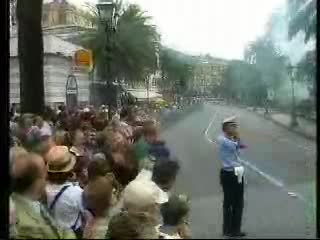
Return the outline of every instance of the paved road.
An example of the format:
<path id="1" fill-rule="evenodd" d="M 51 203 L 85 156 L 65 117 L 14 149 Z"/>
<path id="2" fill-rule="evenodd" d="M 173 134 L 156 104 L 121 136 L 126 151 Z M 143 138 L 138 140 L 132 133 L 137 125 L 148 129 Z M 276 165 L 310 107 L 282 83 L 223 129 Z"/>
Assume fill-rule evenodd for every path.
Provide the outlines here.
<path id="1" fill-rule="evenodd" d="M 207 103 L 204 107 L 193 113 L 169 129 L 164 131 L 163 135 L 174 153 L 181 159 L 182 169 L 177 181 L 176 188 L 178 192 L 185 192 L 191 197 L 192 205 L 191 219 L 194 238 L 220 238 L 222 221 L 222 192 L 219 182 L 219 175 L 220 163 L 218 157 L 216 145 L 207 140 L 215 139 L 220 132 L 221 123 L 222 119 L 235 114 L 239 117 L 241 127 L 240 131 L 242 139 L 249 147 L 242 155 L 246 168 L 245 206 L 243 221 L 243 229 L 248 233 L 248 237 L 289 238 L 314 238 L 315 232 L 314 208 L 315 204 L 315 173 L 316 147 L 315 142 L 309 141 L 292 133 L 253 113 L 246 110 L 228 106 L 220 106 Z M 297 196 L 290 196 L 287 192 L 294 192 Z M 204 135 L 207 128 L 207 136 Z"/>

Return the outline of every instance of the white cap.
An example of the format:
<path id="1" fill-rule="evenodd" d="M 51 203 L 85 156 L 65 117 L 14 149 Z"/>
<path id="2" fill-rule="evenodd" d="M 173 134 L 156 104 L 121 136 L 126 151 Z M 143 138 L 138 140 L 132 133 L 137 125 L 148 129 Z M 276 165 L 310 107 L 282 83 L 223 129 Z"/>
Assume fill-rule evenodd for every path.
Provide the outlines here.
<path id="1" fill-rule="evenodd" d="M 50 136 L 48 137 L 52 136 L 52 131 L 49 125 L 47 125 L 43 126 L 40 130 L 40 136 L 43 137 Z"/>
<path id="2" fill-rule="evenodd" d="M 222 123 L 224 124 L 229 123 L 238 124 L 236 116 L 232 116 L 232 117 L 225 118 Z"/>
<path id="3" fill-rule="evenodd" d="M 103 160 L 106 160 L 106 158 L 104 154 L 102 153 L 97 153 L 93 155 L 93 160 L 101 160 L 99 159 Z"/>
<path id="4" fill-rule="evenodd" d="M 90 112 L 90 109 L 86 107 L 87 108 L 84 108 L 83 112 Z"/>
<path id="5" fill-rule="evenodd" d="M 124 205 L 129 206 L 131 206 L 135 208 L 142 208 L 155 204 L 162 204 L 168 202 L 168 197 L 167 193 L 160 189 L 153 181 L 145 179 L 136 179 L 129 183 L 125 189 L 124 188 L 123 197 Z"/>

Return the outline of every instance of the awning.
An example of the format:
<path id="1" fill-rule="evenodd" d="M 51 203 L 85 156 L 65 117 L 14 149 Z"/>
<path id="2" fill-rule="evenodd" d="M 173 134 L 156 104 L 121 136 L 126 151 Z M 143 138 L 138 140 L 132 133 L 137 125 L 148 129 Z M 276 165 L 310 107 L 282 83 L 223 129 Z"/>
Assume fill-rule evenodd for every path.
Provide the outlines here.
<path id="1" fill-rule="evenodd" d="M 128 94 L 129 93 L 139 101 L 143 101 L 148 99 L 149 96 L 149 100 L 155 100 L 162 99 L 162 95 L 156 92 L 150 91 L 149 90 L 149 95 L 147 91 L 148 90 L 142 90 L 138 89 L 140 90 L 127 90 Z"/>

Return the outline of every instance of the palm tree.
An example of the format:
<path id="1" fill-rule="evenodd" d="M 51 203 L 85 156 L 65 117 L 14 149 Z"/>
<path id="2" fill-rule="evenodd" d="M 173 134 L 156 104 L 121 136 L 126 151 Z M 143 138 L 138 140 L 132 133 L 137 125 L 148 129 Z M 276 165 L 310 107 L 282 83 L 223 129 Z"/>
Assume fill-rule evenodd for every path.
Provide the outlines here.
<path id="1" fill-rule="evenodd" d="M 289 14 L 290 19 L 289 26 L 289 30 L 288 34 L 290 39 L 300 32 L 305 32 L 305 43 L 307 43 L 310 39 L 315 38 L 317 32 L 316 25 L 317 18 L 316 13 L 317 12 L 316 8 L 317 0 L 288 0 Z M 316 96 L 315 92 L 316 90 L 316 50 L 309 50 L 305 55 L 298 64 L 298 80 L 307 82 L 309 85 L 309 90 L 311 95 Z"/>
<path id="2" fill-rule="evenodd" d="M 33 0 L 31 5 L 30 0 L 17 0 L 17 7 L 18 31 L 18 49 L 20 76 L 20 94 L 21 112 L 37 113 L 38 114 L 43 112 L 44 108 L 44 93 L 43 70 L 43 43 L 41 22 L 42 16 L 42 0 Z"/>
<path id="3" fill-rule="evenodd" d="M 156 54 L 160 41 L 160 37 L 155 26 L 150 23 L 151 17 L 145 15 L 145 14 L 138 5 L 131 4 L 126 7 L 122 6 L 121 2 L 118 2 L 117 7 L 121 10 L 118 25 L 117 32 L 114 37 L 113 41 L 113 45 L 111 53 L 112 64 L 110 73 L 113 79 L 126 80 L 127 82 L 134 81 L 142 81 L 147 73 L 152 72 L 156 69 Z M 106 34 L 102 25 L 99 21 L 96 6 L 89 5 L 92 14 L 90 15 L 92 23 L 97 26 L 96 30 L 86 33 L 81 36 L 81 42 L 85 48 L 92 49 L 95 63 L 97 69 L 98 75 L 100 79 L 105 79 L 107 74 L 105 70 L 106 62 L 107 61 L 105 48 Z"/>
<path id="4" fill-rule="evenodd" d="M 316 14 L 316 8 L 317 0 L 288 0 L 287 2 L 289 10 L 289 28 L 288 35 L 290 40 L 294 37 L 300 32 L 304 32 L 305 34 L 305 42 L 308 42 L 312 37 L 313 39 L 316 35 L 316 23 L 317 19 Z"/>
<path id="5" fill-rule="evenodd" d="M 316 70 L 317 66 L 316 65 L 316 50 L 311 50 L 307 52 L 306 52 L 305 56 L 302 58 L 298 64 L 299 68 L 297 74 L 298 74 L 297 79 L 297 80 L 305 82 L 308 84 L 309 92 L 312 97 L 316 97 L 316 83 L 317 85 Z"/>

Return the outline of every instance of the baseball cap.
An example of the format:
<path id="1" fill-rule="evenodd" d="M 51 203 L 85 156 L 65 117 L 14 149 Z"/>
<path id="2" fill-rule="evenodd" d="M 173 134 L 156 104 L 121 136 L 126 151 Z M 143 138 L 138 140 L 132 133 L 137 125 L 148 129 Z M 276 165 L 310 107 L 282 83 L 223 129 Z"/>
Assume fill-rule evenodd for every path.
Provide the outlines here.
<path id="1" fill-rule="evenodd" d="M 134 180 L 128 184 L 126 188 L 124 189 L 123 196 L 124 205 L 131 206 L 138 208 L 143 208 L 149 206 L 153 204 L 162 204 L 168 202 L 168 197 L 167 193 L 160 189 L 153 181 L 149 180 L 142 178 L 144 179 L 138 179 Z"/>

